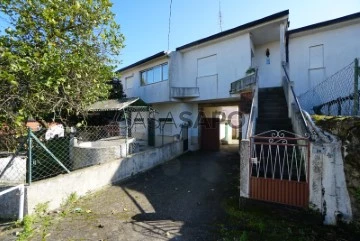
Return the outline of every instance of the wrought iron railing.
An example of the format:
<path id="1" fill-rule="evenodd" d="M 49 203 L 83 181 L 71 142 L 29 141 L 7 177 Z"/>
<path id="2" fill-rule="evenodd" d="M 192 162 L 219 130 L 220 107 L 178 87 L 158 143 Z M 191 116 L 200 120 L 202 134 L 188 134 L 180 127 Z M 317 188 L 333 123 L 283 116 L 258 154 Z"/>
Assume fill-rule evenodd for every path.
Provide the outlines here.
<path id="1" fill-rule="evenodd" d="M 308 137 L 298 135 L 284 130 L 279 131 L 271 130 L 251 137 L 251 147 L 250 170 L 250 175 L 256 177 L 268 178 L 301 182 L 302 181 L 308 182 L 309 141 Z"/>
<path id="2" fill-rule="evenodd" d="M 251 89 L 252 86 L 256 84 L 258 75 L 257 73 L 257 69 L 256 68 L 255 72 L 240 79 L 231 83 L 230 95 L 231 94 L 235 94 L 239 92 L 244 90 Z"/>

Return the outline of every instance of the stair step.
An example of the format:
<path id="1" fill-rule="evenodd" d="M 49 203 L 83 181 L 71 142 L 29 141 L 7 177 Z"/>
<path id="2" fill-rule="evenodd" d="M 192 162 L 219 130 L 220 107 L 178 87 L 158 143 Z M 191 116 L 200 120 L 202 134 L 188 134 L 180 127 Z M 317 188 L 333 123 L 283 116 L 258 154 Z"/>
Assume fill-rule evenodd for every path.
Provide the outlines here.
<path id="1" fill-rule="evenodd" d="M 291 120 L 288 118 L 257 118 L 257 123 L 277 123 L 282 124 L 287 123 L 291 124 Z"/>
<path id="2" fill-rule="evenodd" d="M 286 118 L 288 116 L 287 113 L 275 112 L 270 112 L 266 113 L 261 113 L 260 115 L 260 112 L 258 118 L 263 119 L 278 118 Z"/>

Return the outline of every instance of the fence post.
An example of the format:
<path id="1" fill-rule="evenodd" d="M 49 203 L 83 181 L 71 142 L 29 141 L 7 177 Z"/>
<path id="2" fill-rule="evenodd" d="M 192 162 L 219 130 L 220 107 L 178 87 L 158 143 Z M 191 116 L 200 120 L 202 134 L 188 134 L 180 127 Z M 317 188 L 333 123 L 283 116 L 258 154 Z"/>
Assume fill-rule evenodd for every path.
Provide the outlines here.
<path id="1" fill-rule="evenodd" d="M 359 61 L 356 57 L 354 63 L 355 63 L 354 70 L 354 100 L 353 115 L 358 115 L 359 111 L 359 92 L 358 88 L 359 72 Z"/>
<path id="2" fill-rule="evenodd" d="M 28 132 L 28 152 L 27 173 L 27 183 L 30 185 L 32 181 L 32 141 L 31 130 L 29 127 Z"/>

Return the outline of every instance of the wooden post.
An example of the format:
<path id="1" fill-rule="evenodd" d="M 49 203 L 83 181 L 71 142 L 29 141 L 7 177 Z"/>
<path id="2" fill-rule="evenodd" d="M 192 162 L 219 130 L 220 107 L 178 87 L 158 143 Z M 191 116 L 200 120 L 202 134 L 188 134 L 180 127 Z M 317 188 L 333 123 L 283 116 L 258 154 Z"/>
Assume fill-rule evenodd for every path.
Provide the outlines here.
<path id="1" fill-rule="evenodd" d="M 359 90 L 358 86 L 359 74 L 359 61 L 356 57 L 354 63 L 355 63 L 354 72 L 354 102 L 353 111 L 353 115 L 358 115 L 359 113 Z"/>

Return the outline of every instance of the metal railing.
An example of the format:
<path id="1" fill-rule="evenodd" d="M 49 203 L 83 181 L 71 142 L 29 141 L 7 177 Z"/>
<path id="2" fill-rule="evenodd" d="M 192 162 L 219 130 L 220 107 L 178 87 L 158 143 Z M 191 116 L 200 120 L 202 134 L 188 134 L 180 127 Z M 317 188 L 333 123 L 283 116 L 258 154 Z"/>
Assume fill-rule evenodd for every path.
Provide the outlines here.
<path id="1" fill-rule="evenodd" d="M 290 80 L 289 76 L 286 69 L 286 66 L 283 64 L 282 66 L 285 76 L 284 82 L 283 82 L 285 94 L 287 100 L 289 113 L 289 117 L 291 118 L 295 117 L 299 122 L 300 120 L 300 124 L 302 127 L 302 132 L 306 132 L 304 133 L 299 133 L 302 135 L 307 135 L 310 133 L 308 125 L 304 115 L 303 110 L 294 90 L 293 85 L 293 84 Z M 295 109 L 293 105 L 293 104 L 295 104 Z M 294 126 L 295 128 L 296 130 L 296 126 Z"/>
<path id="2" fill-rule="evenodd" d="M 258 111 L 257 107 L 258 95 L 258 88 L 255 88 L 253 92 L 253 96 L 249 118 L 247 122 L 247 126 L 246 130 L 245 139 L 249 139 L 255 129 L 256 126 L 255 126 L 257 115 L 257 111 Z"/>
<path id="3" fill-rule="evenodd" d="M 251 176 L 284 180 L 293 180 L 298 182 L 303 181 L 308 181 L 308 172 L 309 150 L 309 141 L 307 137 L 300 136 L 294 133 L 291 133 L 284 130 L 280 131 L 271 130 L 251 137 L 251 149 L 250 172 Z"/>
<path id="4" fill-rule="evenodd" d="M 234 94 L 244 90 L 251 89 L 251 87 L 257 83 L 258 72 L 257 68 L 254 73 L 248 75 L 238 80 L 231 83 L 231 85 L 230 94 Z"/>

